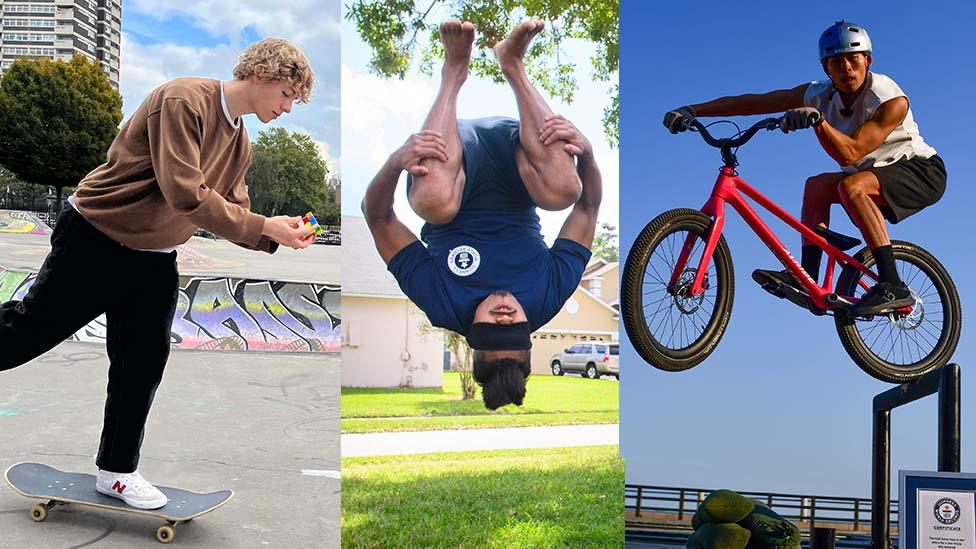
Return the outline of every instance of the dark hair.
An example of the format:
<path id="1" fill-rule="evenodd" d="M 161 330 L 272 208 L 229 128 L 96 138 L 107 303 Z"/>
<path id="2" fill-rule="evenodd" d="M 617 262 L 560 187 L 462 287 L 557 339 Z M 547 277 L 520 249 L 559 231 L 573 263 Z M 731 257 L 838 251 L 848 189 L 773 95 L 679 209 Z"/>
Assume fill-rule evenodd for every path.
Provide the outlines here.
<path id="1" fill-rule="evenodd" d="M 486 408 L 493 410 L 508 404 L 514 404 L 521 407 L 526 391 L 526 381 L 531 372 L 530 350 L 519 351 L 520 358 L 513 358 L 510 351 L 481 351 L 475 350 L 473 356 L 473 376 L 475 380 L 482 388 L 482 397 Z M 505 353 L 506 357 L 497 357 L 501 353 Z"/>

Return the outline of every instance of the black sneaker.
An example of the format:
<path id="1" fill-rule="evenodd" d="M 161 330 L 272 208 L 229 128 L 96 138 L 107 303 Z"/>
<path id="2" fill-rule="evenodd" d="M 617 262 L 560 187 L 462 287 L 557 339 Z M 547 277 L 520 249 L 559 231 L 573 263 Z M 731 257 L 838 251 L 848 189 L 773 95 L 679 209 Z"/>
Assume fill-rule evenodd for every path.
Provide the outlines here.
<path id="1" fill-rule="evenodd" d="M 869 316 L 916 304 L 915 300 L 907 286 L 902 282 L 897 283 L 879 282 L 866 293 L 862 297 L 859 302 L 847 312 L 852 316 Z"/>

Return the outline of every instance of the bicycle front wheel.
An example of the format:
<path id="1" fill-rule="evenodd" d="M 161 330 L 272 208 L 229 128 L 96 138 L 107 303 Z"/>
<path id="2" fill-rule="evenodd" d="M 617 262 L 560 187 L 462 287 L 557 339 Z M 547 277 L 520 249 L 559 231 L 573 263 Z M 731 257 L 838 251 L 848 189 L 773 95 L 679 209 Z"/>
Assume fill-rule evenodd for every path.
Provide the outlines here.
<path id="1" fill-rule="evenodd" d="M 961 329 L 961 307 L 957 291 L 945 268 L 927 251 L 910 242 L 892 241 L 891 243 L 899 276 L 910 289 L 915 300 L 911 313 L 874 315 L 868 318 L 852 318 L 840 312 L 835 317 L 837 332 L 846 351 L 862 370 L 879 380 L 894 383 L 910 382 L 944 365 L 950 360 L 959 340 Z M 838 281 L 837 294 L 860 298 L 866 292 L 859 282 L 864 274 L 847 264 Z M 868 248 L 864 248 L 853 257 L 870 269 L 876 262 Z"/>
<path id="2" fill-rule="evenodd" d="M 730 252 L 724 237 L 720 238 L 703 279 L 704 292 L 693 296 L 690 290 L 706 245 L 711 219 L 700 211 L 689 209 L 676 209 L 661 214 L 645 226 L 631 248 L 623 272 L 621 294 L 622 315 L 626 332 L 635 349 L 644 360 L 653 366 L 666 371 L 681 371 L 693 367 L 709 356 L 723 335 L 729 321 L 733 299 L 733 270 Z M 685 243 L 690 245 L 690 254 L 675 282 L 670 283 Z"/>

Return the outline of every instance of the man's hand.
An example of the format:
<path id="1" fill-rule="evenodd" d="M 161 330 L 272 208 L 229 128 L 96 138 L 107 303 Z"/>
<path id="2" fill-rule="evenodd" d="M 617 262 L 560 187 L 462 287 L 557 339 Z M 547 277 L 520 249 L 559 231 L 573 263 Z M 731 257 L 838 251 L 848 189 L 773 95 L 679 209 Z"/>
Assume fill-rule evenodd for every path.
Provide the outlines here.
<path id="1" fill-rule="evenodd" d="M 566 152 L 576 157 L 580 157 L 592 155 L 592 146 L 585 136 L 568 120 L 561 115 L 549 115 L 545 117 L 543 126 L 540 129 L 540 139 L 546 146 L 560 140 L 566 143 L 562 146 Z"/>
<path id="2" fill-rule="evenodd" d="M 432 158 L 444 161 L 448 161 L 448 154 L 446 145 L 443 140 L 441 132 L 426 129 L 410 136 L 404 144 L 391 155 L 390 160 L 394 166 L 406 171 L 415 176 L 422 176 L 427 174 L 429 170 L 425 167 L 420 165 L 421 160 Z"/>
<path id="3" fill-rule="evenodd" d="M 316 241 L 314 232 L 310 233 L 300 216 L 296 217 L 288 216 L 274 216 L 266 219 L 263 230 L 263 234 L 282 245 L 295 249 L 302 249 L 306 248 Z"/>
<path id="4" fill-rule="evenodd" d="M 824 120 L 823 113 L 816 108 L 812 107 L 802 107 L 788 110 L 781 119 L 780 128 L 784 133 L 797 130 L 810 128 L 819 124 Z"/>
<path id="5" fill-rule="evenodd" d="M 696 114 L 693 108 L 689 106 L 684 106 L 665 113 L 663 124 L 672 134 L 676 134 L 687 129 L 690 124 L 695 118 Z"/>

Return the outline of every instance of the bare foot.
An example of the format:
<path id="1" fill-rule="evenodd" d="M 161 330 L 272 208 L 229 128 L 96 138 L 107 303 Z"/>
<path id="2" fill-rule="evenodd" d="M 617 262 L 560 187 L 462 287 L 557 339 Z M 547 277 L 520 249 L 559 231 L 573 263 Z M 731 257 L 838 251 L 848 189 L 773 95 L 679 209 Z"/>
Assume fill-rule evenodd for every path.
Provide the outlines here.
<path id="1" fill-rule="evenodd" d="M 494 53 L 504 74 L 510 70 L 516 70 L 522 67 L 523 59 L 533 38 L 544 29 L 545 24 L 542 20 L 532 19 L 520 23 L 513 29 L 507 38 L 494 46 Z"/>
<path id="2" fill-rule="evenodd" d="M 440 38 L 445 50 L 445 60 L 442 70 L 442 77 L 465 79 L 467 75 L 475 33 L 475 28 L 472 23 L 455 20 L 451 20 L 440 24 Z"/>

